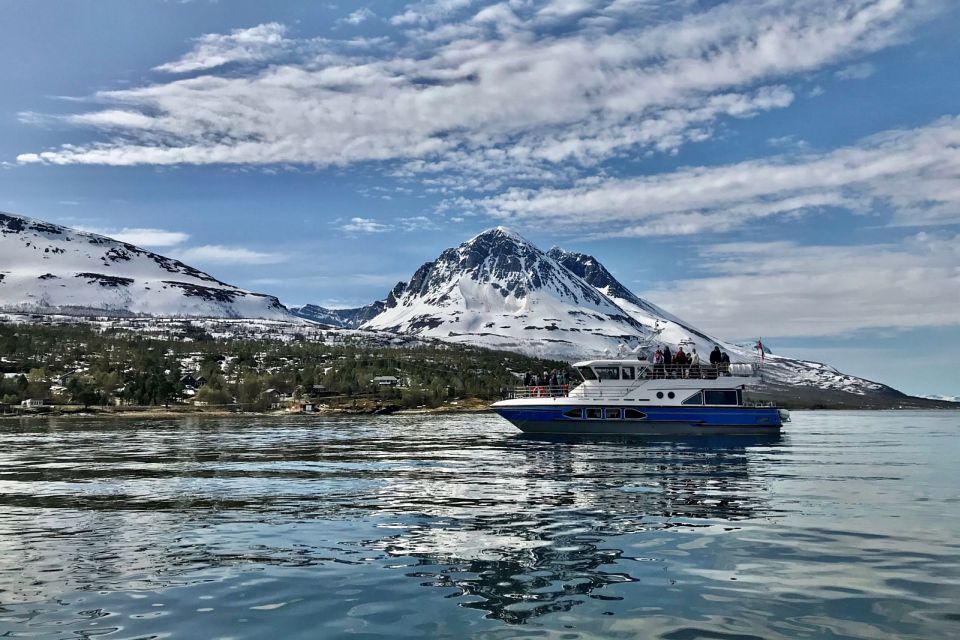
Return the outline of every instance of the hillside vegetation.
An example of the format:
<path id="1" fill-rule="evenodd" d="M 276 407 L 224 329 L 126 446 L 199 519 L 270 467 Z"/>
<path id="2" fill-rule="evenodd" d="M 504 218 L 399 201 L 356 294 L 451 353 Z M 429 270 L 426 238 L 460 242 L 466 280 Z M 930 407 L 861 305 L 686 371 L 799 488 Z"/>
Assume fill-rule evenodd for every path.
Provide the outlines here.
<path id="1" fill-rule="evenodd" d="M 403 407 L 436 407 L 453 399 L 474 398 L 492 401 L 517 382 L 511 371 L 539 371 L 561 367 L 561 363 L 533 359 L 522 355 L 461 346 L 382 347 L 339 341 L 333 344 L 302 339 L 286 340 L 214 339 L 200 330 L 189 336 L 155 337 L 122 330 L 101 331 L 89 326 L 42 326 L 17 324 L 0 326 L 0 403 L 13 406 L 28 398 L 86 407 L 119 405 L 164 406 L 179 404 L 230 405 L 239 410 L 264 411 L 276 405 L 277 398 L 318 399 L 328 403 L 365 397 Z M 382 386 L 373 382 L 376 376 L 396 376 L 398 386 Z M 189 377 L 203 382 L 194 386 Z"/>

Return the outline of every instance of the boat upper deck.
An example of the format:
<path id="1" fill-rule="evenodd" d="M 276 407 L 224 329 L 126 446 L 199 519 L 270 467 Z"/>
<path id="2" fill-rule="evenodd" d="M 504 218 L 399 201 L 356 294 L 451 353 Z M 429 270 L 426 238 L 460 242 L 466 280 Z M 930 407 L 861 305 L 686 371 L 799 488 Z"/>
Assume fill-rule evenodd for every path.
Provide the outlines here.
<path id="1" fill-rule="evenodd" d="M 583 395 L 588 392 L 593 396 L 603 388 L 602 396 L 624 395 L 641 387 L 646 387 L 659 381 L 671 381 L 672 385 L 688 388 L 703 386 L 716 388 L 740 386 L 759 377 L 760 365 L 751 363 L 690 364 L 670 365 L 656 364 L 643 360 L 604 359 L 577 362 L 573 366 L 583 379 L 570 384 L 535 384 L 516 387 L 511 394 L 514 398 L 563 397 Z"/>

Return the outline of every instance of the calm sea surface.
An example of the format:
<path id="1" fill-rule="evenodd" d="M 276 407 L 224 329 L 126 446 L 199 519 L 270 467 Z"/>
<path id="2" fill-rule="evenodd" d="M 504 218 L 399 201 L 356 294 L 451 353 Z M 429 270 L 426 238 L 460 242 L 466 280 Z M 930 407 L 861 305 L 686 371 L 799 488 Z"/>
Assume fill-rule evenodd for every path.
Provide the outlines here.
<path id="1" fill-rule="evenodd" d="M 349 637 L 608 638 L 960 638 L 960 412 L 795 412 L 782 437 L 759 440 L 733 438 L 667 442 L 551 442 L 525 439 L 497 416 L 476 415 L 347 419 L 283 418 L 0 422 L 0 636 L 44 638 L 327 638 Z"/>

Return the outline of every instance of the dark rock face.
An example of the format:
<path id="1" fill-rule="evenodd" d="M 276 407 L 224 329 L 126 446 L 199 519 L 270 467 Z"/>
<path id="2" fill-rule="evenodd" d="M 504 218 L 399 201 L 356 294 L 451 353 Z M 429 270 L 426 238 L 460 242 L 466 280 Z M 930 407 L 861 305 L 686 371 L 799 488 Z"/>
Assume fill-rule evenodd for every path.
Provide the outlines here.
<path id="1" fill-rule="evenodd" d="M 168 281 L 164 280 L 163 284 L 181 289 L 186 297 L 196 297 L 204 300 L 225 303 L 231 303 L 241 296 L 241 292 L 203 286 L 194 284 L 175 281 Z"/>
<path id="2" fill-rule="evenodd" d="M 491 286 L 505 298 L 511 295 L 521 298 L 536 290 L 551 286 L 561 296 L 576 304 L 587 303 L 602 305 L 606 302 L 602 295 L 591 287 L 586 287 L 568 277 L 563 266 L 523 239 L 499 227 L 483 233 L 453 249 L 445 250 L 436 261 L 426 263 L 419 268 L 400 294 L 396 288 L 391 293 L 393 299 L 419 297 L 432 304 L 442 304 L 447 298 L 447 291 L 454 276 L 458 274 L 472 281 Z"/>
<path id="3" fill-rule="evenodd" d="M 26 221 L 22 218 L 2 213 L 0 213 L 0 233 L 6 234 L 11 233 L 19 233 L 26 229 Z"/>
<path id="4" fill-rule="evenodd" d="M 135 281 L 131 278 L 86 272 L 75 274 L 75 278 L 82 278 L 87 280 L 91 283 L 96 283 L 103 287 L 109 287 L 114 288 L 122 286 L 126 287 L 130 285 Z"/>
<path id="5" fill-rule="evenodd" d="M 610 295 L 627 300 L 635 304 L 643 304 L 643 301 L 620 283 L 613 276 L 597 259 L 590 255 L 576 252 L 567 252 L 555 246 L 546 254 L 593 286 L 600 289 L 607 289 Z"/>

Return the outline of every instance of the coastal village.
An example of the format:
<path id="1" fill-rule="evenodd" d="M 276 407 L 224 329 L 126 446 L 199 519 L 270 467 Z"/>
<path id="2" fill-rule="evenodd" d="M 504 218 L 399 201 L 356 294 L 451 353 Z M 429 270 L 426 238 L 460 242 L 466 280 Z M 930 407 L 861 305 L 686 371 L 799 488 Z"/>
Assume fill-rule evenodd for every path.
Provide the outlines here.
<path id="1" fill-rule="evenodd" d="M 245 325 L 247 334 L 237 335 L 231 322 L 217 319 L 208 325 L 195 321 L 152 322 L 152 333 L 138 332 L 134 321 L 107 321 L 63 326 L 39 316 L 34 324 L 0 321 L 0 415 L 107 412 L 118 413 L 151 410 L 312 413 L 319 412 L 387 413 L 403 409 L 428 409 L 482 406 L 499 397 L 526 371 L 557 365 L 516 354 L 417 341 L 402 341 L 340 330 L 316 331 L 309 337 L 287 325 Z"/>

